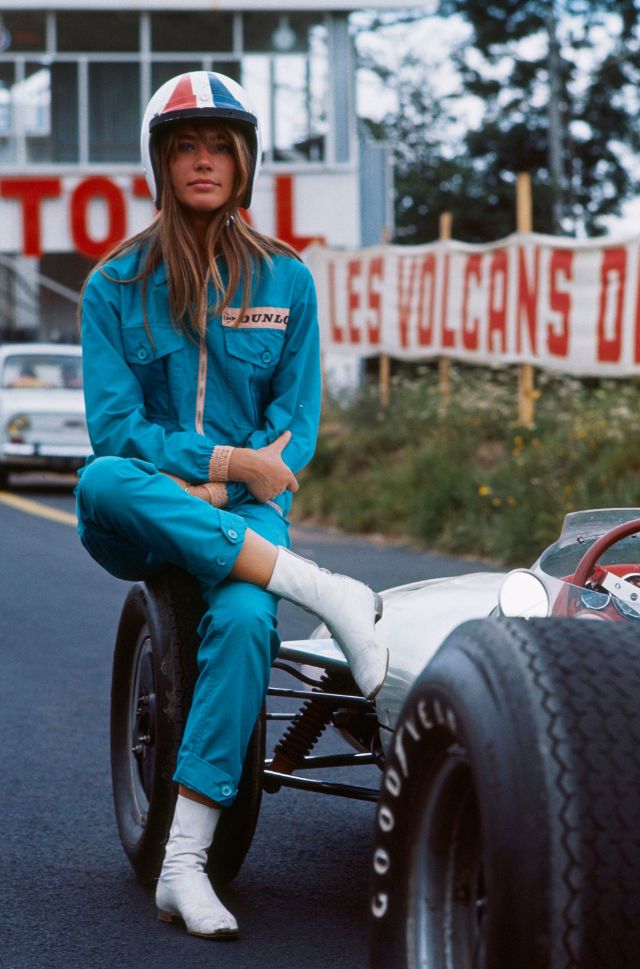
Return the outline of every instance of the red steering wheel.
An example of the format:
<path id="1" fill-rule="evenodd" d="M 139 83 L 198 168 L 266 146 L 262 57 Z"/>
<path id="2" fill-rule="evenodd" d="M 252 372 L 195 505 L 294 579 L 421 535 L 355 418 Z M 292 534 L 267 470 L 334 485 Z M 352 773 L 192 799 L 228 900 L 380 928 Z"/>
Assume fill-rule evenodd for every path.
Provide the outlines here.
<path id="1" fill-rule="evenodd" d="M 640 519 L 635 519 L 616 526 L 597 539 L 585 553 L 578 564 L 571 582 L 573 585 L 584 587 L 587 581 L 592 574 L 597 563 L 603 553 L 620 540 L 640 531 Z"/>

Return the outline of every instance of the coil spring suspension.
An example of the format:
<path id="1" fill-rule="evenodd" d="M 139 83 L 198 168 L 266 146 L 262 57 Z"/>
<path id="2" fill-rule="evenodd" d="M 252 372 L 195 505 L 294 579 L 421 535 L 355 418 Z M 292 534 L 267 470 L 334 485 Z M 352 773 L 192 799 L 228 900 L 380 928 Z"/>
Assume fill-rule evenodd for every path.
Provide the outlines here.
<path id="1" fill-rule="evenodd" d="M 303 763 L 304 759 L 311 751 L 330 722 L 334 709 L 330 702 L 316 701 L 312 698 L 304 702 L 279 741 L 274 748 L 274 754 L 270 769 L 280 773 L 290 774 Z M 281 785 L 274 779 L 265 779 L 264 789 L 269 793 L 275 793 L 280 790 Z M 319 681 L 319 686 L 326 689 L 332 677 L 326 672 Z"/>

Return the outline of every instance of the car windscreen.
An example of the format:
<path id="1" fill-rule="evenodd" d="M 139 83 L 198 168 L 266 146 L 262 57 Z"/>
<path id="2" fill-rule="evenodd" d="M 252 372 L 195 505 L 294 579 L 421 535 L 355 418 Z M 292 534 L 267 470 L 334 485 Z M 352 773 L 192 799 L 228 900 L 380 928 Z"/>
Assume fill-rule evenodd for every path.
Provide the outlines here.
<path id="1" fill-rule="evenodd" d="M 583 556 L 598 538 L 622 523 L 640 519 L 640 508 L 611 508 L 604 509 L 583 510 L 567 514 L 559 540 L 545 550 L 536 564 L 548 575 L 560 578 L 574 573 Z M 620 540 L 601 556 L 599 560 L 602 564 L 624 563 L 634 565 L 640 562 L 640 535 L 634 534 Z"/>
<path id="2" fill-rule="evenodd" d="M 4 389 L 34 388 L 49 389 L 82 389 L 82 374 L 81 357 L 68 354 L 16 354 L 5 357 L 0 386 Z"/>

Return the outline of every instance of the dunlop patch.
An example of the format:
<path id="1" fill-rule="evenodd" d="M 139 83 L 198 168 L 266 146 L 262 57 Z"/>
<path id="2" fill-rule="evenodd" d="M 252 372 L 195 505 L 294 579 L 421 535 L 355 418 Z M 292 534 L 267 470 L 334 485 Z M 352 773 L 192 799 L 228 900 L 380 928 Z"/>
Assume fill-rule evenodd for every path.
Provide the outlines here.
<path id="1" fill-rule="evenodd" d="M 290 308 L 262 307 L 255 307 L 249 308 L 243 317 L 239 320 L 240 308 L 227 307 L 222 314 L 222 325 L 226 327 L 257 329 L 275 329 L 286 330 L 289 318 Z"/>

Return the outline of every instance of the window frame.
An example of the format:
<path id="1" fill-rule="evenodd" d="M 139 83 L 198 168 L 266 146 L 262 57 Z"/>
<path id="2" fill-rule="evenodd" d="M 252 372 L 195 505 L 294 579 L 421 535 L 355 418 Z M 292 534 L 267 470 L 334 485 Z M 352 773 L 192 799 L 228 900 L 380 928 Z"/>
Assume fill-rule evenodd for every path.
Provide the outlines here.
<path id="1" fill-rule="evenodd" d="M 0 175 L 20 169 L 30 172 L 49 171 L 53 168 L 75 174 L 80 169 L 89 172 L 128 172 L 137 167 L 134 162 L 91 162 L 89 158 L 89 62 L 139 62 L 139 97 L 141 105 L 146 105 L 152 93 L 152 65 L 156 62 L 182 64 L 189 60 L 207 70 L 224 70 L 225 61 L 243 64 L 243 57 L 260 54 L 270 59 L 270 77 L 274 76 L 275 58 L 284 54 L 269 49 L 263 52 L 245 50 L 243 42 L 243 18 L 252 14 L 240 11 L 233 12 L 232 37 L 232 50 L 223 52 L 201 51 L 153 51 L 151 45 L 151 14 L 156 11 L 137 10 L 139 42 L 138 51 L 120 52 L 59 52 L 57 41 L 57 13 L 56 9 L 46 11 L 46 49 L 42 52 L 0 53 L 0 63 L 14 63 L 16 85 L 25 79 L 26 62 L 50 66 L 53 61 L 75 62 L 78 66 L 77 105 L 78 131 L 78 156 L 75 162 L 31 162 L 27 160 L 27 143 L 14 118 L 10 136 L 15 138 L 16 154 L 12 162 L 0 162 Z M 355 115 L 353 56 L 347 12 L 323 11 L 320 18 L 326 26 L 328 57 L 327 123 L 324 157 L 318 160 L 275 160 L 272 149 L 264 158 L 264 171 L 281 170 L 306 172 L 333 170 L 353 170 L 357 161 L 357 123 Z M 264 125 L 274 130 L 274 114 Z M 308 72 L 311 59 L 308 49 L 302 56 L 306 57 Z M 275 99 L 273 90 L 268 93 L 271 106 Z"/>

